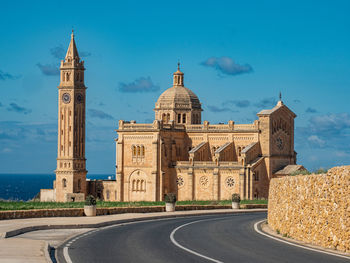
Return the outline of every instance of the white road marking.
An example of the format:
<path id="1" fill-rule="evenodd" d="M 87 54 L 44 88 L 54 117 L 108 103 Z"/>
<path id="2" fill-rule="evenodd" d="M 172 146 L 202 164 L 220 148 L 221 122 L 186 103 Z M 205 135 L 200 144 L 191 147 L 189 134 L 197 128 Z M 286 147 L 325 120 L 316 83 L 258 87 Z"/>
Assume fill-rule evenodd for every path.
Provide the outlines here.
<path id="1" fill-rule="evenodd" d="M 168 220 L 173 219 L 175 218 L 163 218 L 159 219 L 154 219 L 139 221 L 130 222 L 126 223 L 117 224 L 104 227 L 94 230 L 89 231 L 74 238 L 74 239 L 67 243 L 63 249 L 63 254 L 64 258 L 67 263 L 73 263 L 69 255 L 68 250 L 68 249 L 72 243 L 81 238 L 91 234 L 95 232 L 99 231 L 102 229 L 110 228 L 111 227 L 122 226 L 131 224 L 135 224 L 139 223 L 155 221 Z M 183 217 L 178 217 L 181 218 Z"/>
<path id="2" fill-rule="evenodd" d="M 178 230 L 186 226 L 196 223 L 206 221 L 222 219 L 220 218 L 216 218 L 212 219 L 209 219 L 199 220 L 184 224 L 176 228 L 171 232 L 170 237 L 171 242 L 178 247 L 190 253 L 208 260 L 214 262 L 219 263 L 223 263 L 223 262 L 209 257 L 201 254 L 197 252 L 185 247 L 181 245 L 175 240 L 174 235 L 176 232 Z"/>
<path id="3" fill-rule="evenodd" d="M 343 258 L 350 259 L 350 257 L 343 255 L 338 254 L 326 251 L 304 246 L 297 244 L 281 239 L 275 237 L 267 234 L 258 229 L 258 225 L 263 222 L 267 220 L 265 218 L 264 220 L 254 223 L 254 230 L 258 233 L 265 236 L 278 241 L 284 243 L 294 246 L 299 247 L 304 249 L 313 251 L 326 254 Z"/>
<path id="4" fill-rule="evenodd" d="M 161 221 L 178 219 L 189 218 L 185 216 L 186 217 L 182 217 L 172 218 L 174 217 L 166 218 L 152 219 L 146 220 L 136 221 L 111 225 L 87 232 L 75 238 L 77 239 L 81 239 L 79 238 L 84 237 L 98 231 L 113 227 L 135 224 L 147 222 Z M 63 249 L 63 254 L 65 259 L 67 263 L 73 263 L 70 257 L 68 251 L 68 247 L 71 245 L 68 243 Z M 223 262 L 207 257 L 198 253 L 194 251 L 190 252 L 190 251 L 188 252 L 195 254 L 197 253 L 197 255 L 217 263 L 223 263 Z M 226 217 L 220 217 L 222 218 L 207 219 L 195 221 L 190 223 L 191 224 L 196 222 L 214 220 L 220 219 Z M 174 240 L 178 245 L 180 247 L 186 250 L 187 249 L 183 247 L 177 243 L 175 239 Z M 178 229 L 180 228 L 176 228 L 173 232 Z M 188 224 L 183 225 L 184 226 Z M 203 215 L 198 215 L 201 216 Z"/>
<path id="5" fill-rule="evenodd" d="M 64 247 L 63 252 L 64 258 L 67 263 L 72 263 L 72 262 L 69 256 L 68 251 L 68 247 L 66 247 L 68 246 Z"/>

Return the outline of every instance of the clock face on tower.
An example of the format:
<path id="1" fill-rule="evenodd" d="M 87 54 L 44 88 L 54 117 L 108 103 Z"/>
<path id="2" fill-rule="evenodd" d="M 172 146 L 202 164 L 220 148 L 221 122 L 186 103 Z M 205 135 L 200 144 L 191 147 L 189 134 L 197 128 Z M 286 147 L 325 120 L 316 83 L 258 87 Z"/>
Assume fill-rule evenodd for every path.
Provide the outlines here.
<path id="1" fill-rule="evenodd" d="M 68 104 L 70 102 L 71 98 L 70 99 L 70 94 L 66 93 L 65 92 L 62 96 L 62 101 L 66 104 Z"/>
<path id="2" fill-rule="evenodd" d="M 282 150 L 284 146 L 283 139 L 280 137 L 279 136 L 276 140 L 276 145 L 279 150 Z"/>
<path id="3" fill-rule="evenodd" d="M 82 94 L 78 93 L 76 97 L 76 102 L 78 103 L 82 103 L 84 99 Z"/>

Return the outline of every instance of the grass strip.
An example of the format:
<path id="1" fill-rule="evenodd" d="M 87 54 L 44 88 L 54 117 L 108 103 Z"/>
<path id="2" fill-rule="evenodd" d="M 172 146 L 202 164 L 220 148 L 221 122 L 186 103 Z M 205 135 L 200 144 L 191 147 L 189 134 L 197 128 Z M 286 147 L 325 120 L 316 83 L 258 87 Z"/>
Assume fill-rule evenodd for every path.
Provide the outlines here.
<path id="1" fill-rule="evenodd" d="M 42 209 L 49 209 L 72 208 L 84 208 L 84 202 L 48 202 L 26 201 L 0 201 L 0 211 L 19 210 Z M 120 207 L 132 207 L 155 206 L 162 206 L 166 203 L 161 201 L 155 202 L 149 202 L 145 201 L 135 202 L 123 202 L 97 201 L 97 208 Z M 192 201 L 179 201 L 175 203 L 178 205 L 230 205 L 232 200 L 208 201 L 199 201 L 194 200 Z M 254 200 L 242 200 L 240 204 L 267 204 L 267 200 L 261 199 Z"/>

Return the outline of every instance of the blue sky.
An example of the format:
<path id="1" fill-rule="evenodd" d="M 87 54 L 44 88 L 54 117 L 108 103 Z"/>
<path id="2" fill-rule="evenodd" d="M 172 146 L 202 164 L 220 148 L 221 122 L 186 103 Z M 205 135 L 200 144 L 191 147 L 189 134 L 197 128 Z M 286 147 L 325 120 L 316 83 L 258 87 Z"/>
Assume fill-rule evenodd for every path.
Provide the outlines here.
<path id="1" fill-rule="evenodd" d="M 68 47 L 72 27 L 74 28 L 78 50 L 85 61 L 86 70 L 85 75 L 87 89 L 87 143 L 86 152 L 88 173 L 114 173 L 115 157 L 115 130 L 119 119 L 151 122 L 154 118 L 153 108 L 158 96 L 172 84 L 172 74 L 175 70 L 179 59 L 185 76 L 185 86 L 193 90 L 201 101 L 204 109 L 203 119 L 212 123 L 225 122 L 231 119 L 238 123 L 246 123 L 254 121 L 259 110 L 273 107 L 281 90 L 284 103 L 297 114 L 295 125 L 295 149 L 298 153 L 298 162 L 311 170 L 321 167 L 349 164 L 350 152 L 350 49 L 350 1 L 109 1 L 72 1 L 68 3 L 60 1 L 5 1 L 0 12 L 0 92 L 0 173 L 52 173 L 56 167 L 57 119 L 57 87 L 59 83 L 57 68 Z"/>

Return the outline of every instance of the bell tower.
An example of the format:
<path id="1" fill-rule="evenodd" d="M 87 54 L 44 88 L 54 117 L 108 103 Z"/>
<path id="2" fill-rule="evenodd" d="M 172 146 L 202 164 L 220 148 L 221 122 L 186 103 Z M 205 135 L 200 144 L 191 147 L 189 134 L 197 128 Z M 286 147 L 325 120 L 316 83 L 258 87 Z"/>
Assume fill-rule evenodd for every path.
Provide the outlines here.
<path id="1" fill-rule="evenodd" d="M 56 201 L 60 202 L 73 201 L 84 199 L 86 192 L 86 177 L 85 140 L 85 119 L 86 97 L 86 88 L 84 84 L 84 61 L 81 61 L 76 47 L 74 36 L 74 32 L 72 31 L 70 43 L 64 60 L 61 61 L 60 70 L 60 84 L 58 87 L 58 144 L 56 178 Z"/>

